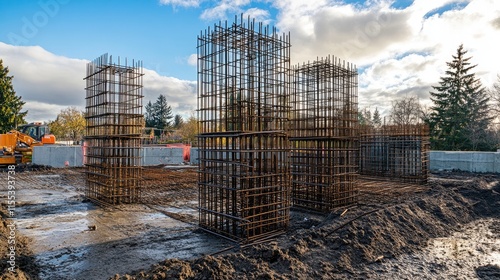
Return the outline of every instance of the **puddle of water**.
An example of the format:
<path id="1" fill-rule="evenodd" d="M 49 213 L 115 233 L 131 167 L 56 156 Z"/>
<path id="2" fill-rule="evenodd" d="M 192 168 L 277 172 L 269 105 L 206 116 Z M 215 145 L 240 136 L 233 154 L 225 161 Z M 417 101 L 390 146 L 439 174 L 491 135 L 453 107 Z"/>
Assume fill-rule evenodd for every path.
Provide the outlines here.
<path id="1" fill-rule="evenodd" d="M 500 260 L 499 256 L 500 248 L 500 238 L 498 238 L 498 233 L 493 233 L 491 229 L 494 222 L 494 220 L 480 220 L 465 226 L 464 231 L 455 233 L 450 237 L 433 239 L 429 244 L 427 249 L 431 255 L 435 256 L 436 259 L 446 261 L 451 260 L 460 261 L 476 259 L 479 264 L 483 265 L 487 264 L 498 265 L 500 266 Z"/>
<path id="2" fill-rule="evenodd" d="M 489 183 L 484 187 L 487 189 L 491 189 L 496 186 L 499 182 L 497 181 L 493 181 Z"/>
<path id="3" fill-rule="evenodd" d="M 72 197 L 81 195 L 71 190 L 63 189 L 65 190 L 40 189 L 29 189 L 23 188 L 25 189 L 17 189 L 16 203 L 21 206 L 28 204 L 34 205 L 37 204 L 54 203 L 57 201 L 63 201 Z"/>
<path id="4" fill-rule="evenodd" d="M 196 216 L 198 215 L 198 213 L 197 209 L 189 207 L 160 207 L 160 209 L 167 212 L 179 214 L 188 214 Z"/>
<path id="5" fill-rule="evenodd" d="M 162 213 L 147 213 L 141 218 L 144 220 L 150 221 L 154 220 L 163 219 L 167 216 Z"/>
<path id="6" fill-rule="evenodd" d="M 432 239 L 428 241 L 428 246 L 421 251 L 413 255 L 405 255 L 399 256 L 394 259 L 387 259 L 379 266 L 368 268 L 376 270 L 377 277 L 384 279 L 478 279 L 476 268 L 487 266 L 500 266 L 500 239 L 498 229 L 499 219 L 489 219 L 483 219 L 464 225 L 461 231 L 453 233 L 449 237 Z"/>
<path id="7" fill-rule="evenodd" d="M 69 187 L 58 189 L 23 189 L 19 191 L 20 206 L 16 207 L 18 228 L 23 235 L 32 238 L 31 248 L 42 271 L 39 276 L 43 279 L 107 279 L 117 273 L 124 273 L 140 269 L 146 269 L 151 265 L 168 258 L 177 258 L 188 259 L 215 252 L 228 246 L 228 242 L 207 234 L 193 233 L 194 226 L 174 219 L 160 212 L 143 205 L 129 205 L 121 206 L 117 209 L 103 209 L 77 198 L 82 196 Z M 189 206 L 183 205 L 179 207 L 166 207 L 165 211 L 183 214 L 197 215 L 197 211 Z M 89 226 L 95 226 L 96 230 L 89 230 Z"/>
<path id="8" fill-rule="evenodd" d="M 50 174 L 46 175 L 35 175 L 32 177 L 37 178 L 48 178 L 52 179 L 56 178 L 60 178 L 62 176 L 55 174 Z"/>

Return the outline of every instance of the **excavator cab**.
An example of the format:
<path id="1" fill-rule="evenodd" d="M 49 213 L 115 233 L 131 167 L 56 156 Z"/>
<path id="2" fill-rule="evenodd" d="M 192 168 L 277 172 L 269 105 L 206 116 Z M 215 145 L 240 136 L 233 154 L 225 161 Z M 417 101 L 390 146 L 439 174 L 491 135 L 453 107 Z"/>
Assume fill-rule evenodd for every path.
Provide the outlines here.
<path id="1" fill-rule="evenodd" d="M 55 142 L 55 136 L 51 134 L 50 135 L 49 126 L 45 125 L 40 122 L 36 122 L 28 124 L 19 126 L 18 130 L 22 133 L 23 133 L 44 144 L 54 144 Z"/>

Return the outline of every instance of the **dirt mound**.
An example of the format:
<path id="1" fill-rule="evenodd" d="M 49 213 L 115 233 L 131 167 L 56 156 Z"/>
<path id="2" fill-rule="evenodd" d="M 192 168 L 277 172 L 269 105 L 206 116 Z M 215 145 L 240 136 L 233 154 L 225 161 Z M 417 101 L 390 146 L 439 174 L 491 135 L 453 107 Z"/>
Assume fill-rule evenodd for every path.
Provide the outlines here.
<path id="1" fill-rule="evenodd" d="M 22 280 L 39 279 L 38 277 L 39 267 L 35 264 L 32 252 L 29 247 L 30 240 L 16 232 L 15 238 L 16 244 L 15 268 L 14 272 L 9 271 L 10 264 L 8 262 L 8 256 L 9 251 L 8 244 L 9 239 L 8 238 L 11 230 L 8 226 L 8 222 L 5 218 L 4 213 L 0 213 L 2 214 L 0 225 L 0 254 L 2 257 L 0 264 L 0 279 L 5 280 Z"/>
<path id="2" fill-rule="evenodd" d="M 481 217 L 500 217 L 500 200 L 498 178 L 494 176 L 488 177 L 463 177 L 468 174 L 458 174 L 456 178 L 438 178 L 431 182 L 431 190 L 418 194 L 406 201 L 395 198 L 393 204 L 375 205 L 367 204 L 351 209 L 344 216 L 332 213 L 322 223 L 311 225 L 311 229 L 296 229 L 270 243 L 251 246 L 232 253 L 217 257 L 207 256 L 195 260 L 185 261 L 174 259 L 164 261 L 148 270 L 125 276 L 115 275 L 112 279 L 268 279 L 337 279 L 341 278 L 350 279 L 354 276 L 363 274 L 362 266 L 379 262 L 387 258 L 392 258 L 401 254 L 414 252 L 422 248 L 430 238 L 446 236 L 464 224 Z M 479 273 L 486 275 L 495 275 L 499 271 L 494 267 L 481 267 Z M 364 277 L 371 277 L 365 273 Z"/>

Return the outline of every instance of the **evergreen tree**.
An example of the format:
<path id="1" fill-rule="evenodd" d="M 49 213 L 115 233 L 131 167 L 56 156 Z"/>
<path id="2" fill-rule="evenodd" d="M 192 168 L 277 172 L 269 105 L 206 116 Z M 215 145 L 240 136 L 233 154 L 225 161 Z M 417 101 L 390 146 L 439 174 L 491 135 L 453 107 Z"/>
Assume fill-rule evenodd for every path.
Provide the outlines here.
<path id="1" fill-rule="evenodd" d="M 153 105 L 150 100 L 146 105 L 145 108 L 145 126 L 148 127 L 153 127 L 155 126 L 154 119 Z"/>
<path id="2" fill-rule="evenodd" d="M 373 124 L 371 111 L 367 108 L 365 106 L 365 108 L 359 111 L 358 112 L 358 120 L 360 125 L 365 126 L 372 126 Z"/>
<path id="3" fill-rule="evenodd" d="M 157 100 L 153 106 L 155 115 L 156 128 L 163 129 L 165 129 L 170 128 L 172 123 L 171 120 L 173 118 L 171 106 L 167 104 L 166 97 L 163 95 L 161 93 Z"/>
<path id="4" fill-rule="evenodd" d="M 21 112 L 22 106 L 26 103 L 22 101 L 20 96 L 16 96 L 12 83 L 13 76 L 8 76 L 9 71 L 7 66 L 4 68 L 2 60 L 0 58 L 0 127 L 0 133 L 5 133 L 13 129 L 15 129 L 19 125 L 27 122 L 23 118 L 27 115 L 27 111 Z"/>
<path id="5" fill-rule="evenodd" d="M 177 114 L 176 114 L 174 118 L 173 127 L 177 129 L 181 127 L 184 122 L 184 121 L 181 115 Z"/>
<path id="6" fill-rule="evenodd" d="M 358 119 L 359 125 L 366 125 L 366 121 L 364 116 L 362 112 L 363 111 L 358 111 Z"/>
<path id="7" fill-rule="evenodd" d="M 149 101 L 145 108 L 145 121 L 147 127 L 153 127 L 159 129 L 167 129 L 171 127 L 171 119 L 173 118 L 171 106 L 167 104 L 166 97 L 163 95 L 161 93 L 155 103 L 151 103 L 151 101 Z"/>
<path id="8" fill-rule="evenodd" d="M 466 58 L 463 56 L 467 53 L 461 44 L 457 50 L 457 54 L 452 56 L 453 58 L 452 62 L 447 62 L 448 68 L 441 80 L 438 86 L 433 86 L 434 92 L 430 92 L 431 99 L 434 103 L 429 119 L 429 123 L 431 130 L 431 141 L 433 149 L 448 150 L 464 150 L 487 149 L 488 143 L 486 143 L 482 137 L 487 131 L 492 118 L 488 114 L 489 110 L 488 105 L 489 99 L 479 79 L 476 79 L 475 74 L 469 72 L 477 66 L 472 64 L 469 61 L 471 57 Z"/>
<path id="9" fill-rule="evenodd" d="M 364 116 L 366 124 L 369 125 L 373 125 L 372 121 L 372 117 L 371 112 L 369 109 L 365 108 L 364 112 Z"/>
<path id="10" fill-rule="evenodd" d="M 378 108 L 376 108 L 373 115 L 373 119 L 372 121 L 374 125 L 378 127 L 381 126 L 382 122 L 382 120 L 380 114 L 378 110 Z"/>

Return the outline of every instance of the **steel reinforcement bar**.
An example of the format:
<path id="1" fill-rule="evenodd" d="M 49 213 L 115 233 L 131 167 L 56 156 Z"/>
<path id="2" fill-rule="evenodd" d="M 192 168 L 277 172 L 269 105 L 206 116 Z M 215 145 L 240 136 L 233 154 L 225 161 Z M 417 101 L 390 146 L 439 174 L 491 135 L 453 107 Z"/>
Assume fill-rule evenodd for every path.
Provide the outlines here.
<path id="1" fill-rule="evenodd" d="M 276 29 L 251 20 L 245 20 L 241 17 L 231 24 L 221 22 L 201 33 L 198 39 L 198 101 L 199 139 L 199 224 L 201 228 L 238 242 L 248 242 L 267 237 L 285 231 L 289 222 L 290 195 L 289 163 L 288 158 L 289 148 L 287 135 L 289 106 L 288 101 L 290 89 L 290 50 L 289 35 L 277 33 Z"/>
<path id="2" fill-rule="evenodd" d="M 358 166 L 357 162 L 358 146 L 358 74 L 355 66 L 332 56 L 309 62 L 295 67 L 290 116 L 291 121 L 290 130 L 291 152 L 292 200 L 294 206 L 322 212 L 327 212 L 337 207 L 353 204 L 357 201 L 357 195 L 358 191 L 356 186 Z"/>
<path id="3" fill-rule="evenodd" d="M 371 126 L 362 127 L 360 131 L 360 174 L 364 176 L 372 176 L 381 179 L 392 180 L 418 184 L 426 184 L 429 172 L 429 153 L 430 147 L 428 126 L 423 124 L 417 124 L 415 125 L 385 125 L 379 128 L 375 128 Z"/>
<path id="4" fill-rule="evenodd" d="M 101 204 L 109 204 L 132 203 L 138 202 L 140 195 L 140 184 L 142 177 L 141 157 L 140 153 L 141 143 L 141 133 L 143 124 L 142 103 L 143 73 L 142 62 L 132 60 L 129 67 L 127 59 L 122 66 L 119 57 L 117 63 L 113 62 L 112 56 L 104 55 L 87 64 L 86 89 L 86 133 L 85 140 L 87 147 L 86 159 L 87 197 Z"/>

